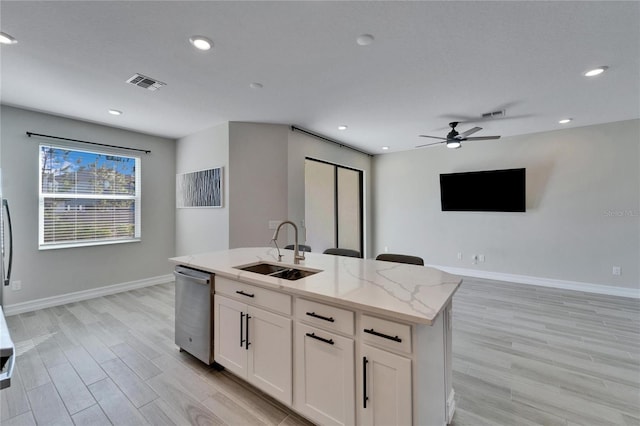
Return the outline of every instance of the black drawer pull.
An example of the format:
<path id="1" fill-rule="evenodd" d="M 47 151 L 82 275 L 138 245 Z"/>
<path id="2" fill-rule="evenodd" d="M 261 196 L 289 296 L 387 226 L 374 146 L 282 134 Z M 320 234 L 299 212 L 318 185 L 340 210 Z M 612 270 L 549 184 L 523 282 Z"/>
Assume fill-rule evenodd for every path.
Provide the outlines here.
<path id="1" fill-rule="evenodd" d="M 367 409 L 367 402 L 369 398 L 368 399 L 367 392 L 367 367 L 368 361 L 366 357 L 363 357 L 363 408 Z"/>
<path id="2" fill-rule="evenodd" d="M 316 339 L 329 344 L 334 345 L 334 343 L 333 339 L 327 339 L 317 336 L 313 333 L 306 333 L 306 336 Z"/>
<path id="3" fill-rule="evenodd" d="M 397 342 L 402 342 L 402 339 L 397 336 L 392 336 L 381 333 L 376 331 L 372 328 L 370 329 L 364 329 L 363 331 L 366 333 L 391 340 Z"/>
<path id="4" fill-rule="evenodd" d="M 240 347 L 242 347 L 244 345 L 245 341 L 243 338 L 244 337 L 243 324 L 245 314 L 242 312 L 241 311 L 240 320 Z"/>
<path id="5" fill-rule="evenodd" d="M 236 293 L 244 296 L 250 297 L 252 298 L 256 296 L 253 294 L 243 292 L 245 291 L 240 290 L 238 291 L 236 291 Z"/>
<path id="6" fill-rule="evenodd" d="M 317 314 L 314 312 L 306 312 L 306 315 L 323 320 L 330 322 L 335 322 L 335 319 L 332 317 L 327 317 Z"/>
<path id="7" fill-rule="evenodd" d="M 252 318 L 248 313 L 245 316 L 245 326 L 246 330 L 245 349 L 248 350 L 251 343 L 249 341 L 249 319 Z"/>

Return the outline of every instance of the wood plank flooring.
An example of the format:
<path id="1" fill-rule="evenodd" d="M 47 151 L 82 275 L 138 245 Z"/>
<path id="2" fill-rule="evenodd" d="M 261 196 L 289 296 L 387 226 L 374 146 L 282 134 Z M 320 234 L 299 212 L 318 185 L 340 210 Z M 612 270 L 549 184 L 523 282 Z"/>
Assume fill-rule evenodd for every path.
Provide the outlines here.
<path id="1" fill-rule="evenodd" d="M 454 297 L 453 318 L 453 381 L 458 406 L 454 419 L 454 425 L 594 425 L 640 425 L 640 300 L 468 278 Z"/>
<path id="2" fill-rule="evenodd" d="M 18 360 L 11 387 L 0 391 L 0 422 L 1 426 L 52 425 L 275 425 L 290 426 L 311 424 L 274 400 L 239 381 L 227 372 L 218 372 L 178 349 L 173 342 L 174 312 L 174 283 L 151 287 L 9 317 L 7 321 L 17 348 Z M 454 298 L 453 376 L 457 407 L 453 426 L 510 425 L 640 425 L 640 304 L 638 300 L 467 278 Z"/>

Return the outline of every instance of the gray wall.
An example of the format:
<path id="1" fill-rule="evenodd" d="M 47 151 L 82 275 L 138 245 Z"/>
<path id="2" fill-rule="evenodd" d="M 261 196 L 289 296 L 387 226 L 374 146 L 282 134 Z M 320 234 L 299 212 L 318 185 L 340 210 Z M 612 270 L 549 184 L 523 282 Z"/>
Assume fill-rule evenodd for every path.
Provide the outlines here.
<path id="1" fill-rule="evenodd" d="M 176 173 L 185 173 L 219 167 L 223 167 L 224 177 L 223 204 L 222 208 L 184 208 L 176 209 L 176 223 L 175 227 L 176 241 L 176 256 L 226 249 L 229 247 L 229 124 L 225 123 L 177 140 L 176 147 Z"/>
<path id="2" fill-rule="evenodd" d="M 387 251 L 421 256 L 429 264 L 630 288 L 640 288 L 640 152 L 640 119 L 487 141 L 468 142 L 459 150 L 450 150 L 440 146 L 378 156 L 375 160 L 374 177 L 375 195 L 374 205 L 375 253 Z M 442 212 L 440 207 L 439 174 L 444 173 L 526 167 L 527 173 L 527 213 Z M 471 261 L 471 254 L 484 254 L 487 261 L 474 265 Z M 622 276 L 612 276 L 613 265 L 622 267 Z M 457 260 L 457 252 L 463 252 L 463 260 Z"/>
<path id="3" fill-rule="evenodd" d="M 16 291 L 5 288 L 4 303 L 8 305 L 43 298 L 170 274 L 172 267 L 166 259 L 174 254 L 175 236 L 175 141 L 89 123 L 10 107 L 1 106 L 1 134 L 3 196 L 9 200 L 11 206 L 14 232 L 14 268 L 12 280 L 22 280 L 22 290 Z M 142 154 L 142 242 L 134 243 L 38 251 L 38 146 L 40 141 L 51 143 L 51 140 L 27 138 L 26 131 L 70 138 L 151 150 L 151 155 Z"/>
<path id="4" fill-rule="evenodd" d="M 249 246 L 269 246 L 274 230 L 269 228 L 269 222 L 290 219 L 296 223 L 301 232 L 300 242 L 304 241 L 304 230 L 301 225 L 304 218 L 304 161 L 306 156 L 364 170 L 366 187 L 365 210 L 368 214 L 365 225 L 368 231 L 365 236 L 366 241 L 370 242 L 371 157 L 290 130 L 289 126 L 263 123 L 229 122 L 178 140 L 177 147 L 177 172 L 193 171 L 215 166 L 225 165 L 225 204 L 223 209 L 178 209 L 176 224 L 177 241 L 176 250 L 178 255 Z M 293 240 L 293 234 L 287 226 L 279 235 L 279 244 L 283 245 Z"/>
<path id="5" fill-rule="evenodd" d="M 274 230 L 270 230 L 268 225 L 270 220 L 287 220 L 287 127 L 282 125 L 251 123 L 230 122 L 229 127 L 230 188 L 229 197 L 229 248 L 269 246 Z M 287 233 L 283 233 L 279 240 L 286 241 Z"/>

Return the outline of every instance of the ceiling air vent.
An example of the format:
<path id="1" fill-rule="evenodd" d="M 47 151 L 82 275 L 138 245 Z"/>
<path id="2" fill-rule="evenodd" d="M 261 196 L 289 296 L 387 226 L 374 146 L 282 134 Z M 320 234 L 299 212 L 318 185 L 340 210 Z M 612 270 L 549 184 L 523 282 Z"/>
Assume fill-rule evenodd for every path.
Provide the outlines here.
<path id="1" fill-rule="evenodd" d="M 162 87 L 162 86 L 166 86 L 166 83 L 161 82 L 155 79 L 145 76 L 141 74 L 135 74 L 126 81 L 126 82 L 143 88 L 149 90 L 154 91 Z"/>
<path id="2" fill-rule="evenodd" d="M 501 110 L 497 111 L 485 113 L 482 114 L 482 118 L 497 118 L 502 117 L 505 115 L 506 111 L 504 110 Z"/>

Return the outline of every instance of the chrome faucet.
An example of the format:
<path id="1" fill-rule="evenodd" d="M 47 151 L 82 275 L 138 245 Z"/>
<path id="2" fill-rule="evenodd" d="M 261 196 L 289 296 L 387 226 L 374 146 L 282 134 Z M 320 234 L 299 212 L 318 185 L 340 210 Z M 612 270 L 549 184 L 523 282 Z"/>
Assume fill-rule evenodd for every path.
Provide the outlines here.
<path id="1" fill-rule="evenodd" d="M 287 220 L 280 223 L 275 231 L 272 239 L 278 251 L 278 261 L 281 261 L 283 256 L 280 253 L 279 248 L 277 244 L 277 240 L 279 231 L 283 225 L 288 224 L 292 225 L 294 229 L 295 233 L 294 256 L 294 264 L 299 264 L 301 260 L 305 260 L 304 253 L 301 255 L 299 254 L 298 237 L 298 229 L 295 223 L 291 221 Z"/>

